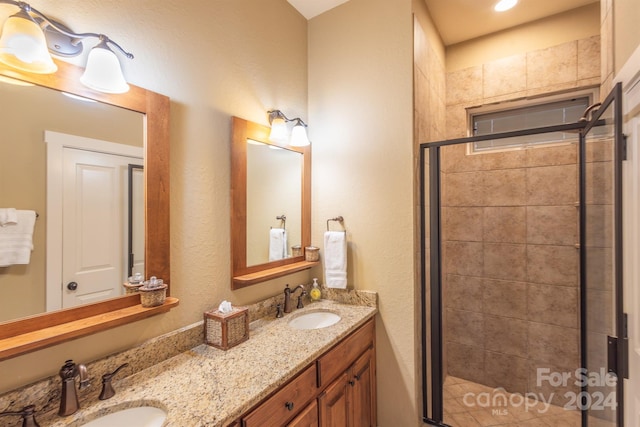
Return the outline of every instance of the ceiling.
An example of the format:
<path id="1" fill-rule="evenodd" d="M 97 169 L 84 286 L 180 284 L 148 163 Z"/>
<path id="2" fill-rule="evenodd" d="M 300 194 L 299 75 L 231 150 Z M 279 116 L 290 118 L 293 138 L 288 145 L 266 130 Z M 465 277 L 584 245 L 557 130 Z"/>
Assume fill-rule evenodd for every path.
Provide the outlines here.
<path id="1" fill-rule="evenodd" d="M 593 3 L 599 2 L 599 0 L 520 0 L 516 7 L 506 12 L 498 13 L 493 11 L 493 7 L 497 0 L 424 0 L 445 45 L 450 45 L 502 30 Z M 286 0 L 292 5 L 306 18 L 310 19 L 326 11 L 344 3 L 349 0 Z"/>
<path id="2" fill-rule="evenodd" d="M 348 1 L 349 0 L 287 0 L 290 4 L 296 8 L 307 20 L 312 18 L 322 13 Z"/>
<path id="3" fill-rule="evenodd" d="M 600 0 L 519 0 L 518 4 L 512 9 L 503 13 L 494 12 L 493 7 L 498 0 L 424 0 L 435 24 L 446 46 L 502 30 L 563 12 L 593 3 Z"/>

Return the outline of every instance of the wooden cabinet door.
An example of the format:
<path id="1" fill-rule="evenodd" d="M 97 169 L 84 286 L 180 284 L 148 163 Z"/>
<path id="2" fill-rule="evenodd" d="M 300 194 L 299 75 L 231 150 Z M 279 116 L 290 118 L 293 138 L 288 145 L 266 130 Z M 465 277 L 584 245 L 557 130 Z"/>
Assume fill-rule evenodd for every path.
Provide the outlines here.
<path id="1" fill-rule="evenodd" d="M 370 348 L 356 361 L 350 370 L 349 384 L 351 388 L 350 398 L 351 414 L 353 422 L 352 427 L 375 427 L 376 423 L 376 417 L 375 358 L 373 349 Z"/>
<path id="2" fill-rule="evenodd" d="M 348 420 L 350 410 L 348 402 L 348 396 L 350 387 L 348 382 L 349 378 L 348 373 L 345 372 L 335 380 L 318 398 L 320 427 L 345 427 L 350 425 Z"/>
<path id="3" fill-rule="evenodd" d="M 318 405 L 315 400 L 307 406 L 292 422 L 287 425 L 287 427 L 318 427 Z"/>

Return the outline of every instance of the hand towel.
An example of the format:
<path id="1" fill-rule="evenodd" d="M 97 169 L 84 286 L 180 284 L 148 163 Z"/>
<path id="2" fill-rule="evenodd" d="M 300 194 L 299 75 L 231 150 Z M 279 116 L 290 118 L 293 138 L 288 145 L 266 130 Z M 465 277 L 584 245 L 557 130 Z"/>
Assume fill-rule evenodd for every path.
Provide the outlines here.
<path id="1" fill-rule="evenodd" d="M 343 231 L 326 231 L 324 237 L 324 253 L 325 275 L 325 283 L 328 288 L 335 288 L 346 289 L 347 285 L 347 248 L 346 233 Z"/>
<path id="2" fill-rule="evenodd" d="M 287 257 L 287 234 L 285 229 L 281 228 L 270 228 L 269 249 L 269 261 L 274 261 L 283 259 Z"/>
<path id="3" fill-rule="evenodd" d="M 0 208 L 0 226 L 4 227 L 6 225 L 13 224 L 17 224 L 17 212 L 15 208 Z"/>
<path id="4" fill-rule="evenodd" d="M 31 252 L 33 249 L 33 233 L 36 217 L 36 212 L 29 210 L 16 210 L 17 223 L 13 224 L 8 224 L 0 228 L 0 267 L 5 267 L 18 264 L 29 264 Z"/>

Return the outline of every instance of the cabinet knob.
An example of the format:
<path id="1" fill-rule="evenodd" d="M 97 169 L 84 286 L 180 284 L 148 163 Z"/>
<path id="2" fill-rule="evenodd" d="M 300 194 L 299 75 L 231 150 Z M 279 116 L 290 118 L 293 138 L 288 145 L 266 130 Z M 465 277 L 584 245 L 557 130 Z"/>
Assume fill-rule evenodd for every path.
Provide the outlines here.
<path id="1" fill-rule="evenodd" d="M 352 387 L 355 385 L 355 381 L 354 380 L 350 380 L 349 383 Z"/>
<path id="2" fill-rule="evenodd" d="M 77 290 L 78 286 L 77 282 L 71 282 L 67 284 L 67 289 L 73 291 Z"/>
<path id="3" fill-rule="evenodd" d="M 293 410 L 294 406 L 294 403 L 292 402 L 286 402 L 285 404 L 286 408 L 290 411 Z"/>
<path id="4" fill-rule="evenodd" d="M 355 379 L 359 381 L 361 377 L 359 374 L 357 375 L 355 375 Z"/>

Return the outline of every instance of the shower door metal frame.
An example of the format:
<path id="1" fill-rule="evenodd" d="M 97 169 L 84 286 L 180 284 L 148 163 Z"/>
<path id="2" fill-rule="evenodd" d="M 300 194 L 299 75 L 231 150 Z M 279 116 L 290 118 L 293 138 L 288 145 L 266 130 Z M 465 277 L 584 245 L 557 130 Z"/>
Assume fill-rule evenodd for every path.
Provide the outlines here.
<path id="1" fill-rule="evenodd" d="M 614 109 L 613 122 L 613 211 L 614 215 L 613 246 L 614 253 L 613 272 L 614 311 L 615 323 L 615 336 L 608 336 L 608 372 L 613 372 L 617 377 L 616 388 L 616 426 L 624 426 L 624 378 L 628 378 L 628 338 L 626 316 L 623 305 L 623 248 L 622 163 L 626 158 L 626 138 L 623 133 L 622 94 L 622 83 L 617 83 L 602 103 L 598 109 L 594 111 L 591 119 L 580 133 L 579 167 L 580 175 L 579 183 L 580 201 L 580 278 L 581 314 L 580 319 L 581 329 L 581 367 L 587 371 L 588 348 L 587 303 L 587 248 L 585 243 L 587 235 L 586 222 L 587 215 L 586 192 L 586 136 L 594 127 L 604 125 L 603 115 L 612 105 Z M 588 409 L 583 407 L 582 414 L 582 427 L 588 427 Z M 588 385 L 583 385 L 582 392 L 588 394 Z"/>
<path id="2" fill-rule="evenodd" d="M 422 348 L 421 356 L 423 420 L 426 424 L 442 427 L 448 427 L 443 421 L 443 382 L 442 361 L 443 357 L 442 344 L 442 308 L 441 235 L 441 219 L 440 214 L 441 204 L 440 147 L 497 139 L 501 139 L 554 132 L 578 132 L 582 134 L 587 122 L 573 123 L 477 136 L 424 143 L 420 143 L 419 166 L 420 209 L 420 238 L 421 260 L 420 281 Z M 429 239 L 426 238 L 425 232 L 427 217 L 426 207 L 427 197 L 429 201 Z M 431 324 L 429 330 L 432 338 L 427 343 L 427 313 L 430 313 Z M 425 259 L 427 240 L 430 248 L 429 270 Z M 425 180 L 427 171 L 429 175 L 428 195 L 426 194 L 427 186 Z M 428 366 L 427 351 L 431 356 L 431 366 Z M 426 300 L 427 295 L 431 295 L 429 307 L 427 307 Z M 427 392 L 430 384 L 432 392 L 430 397 Z M 428 150 L 429 166 L 425 165 Z"/>

